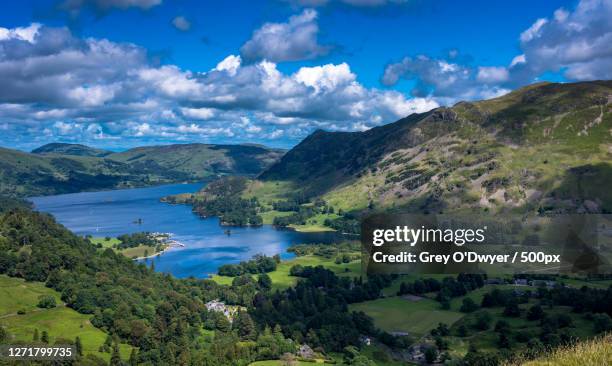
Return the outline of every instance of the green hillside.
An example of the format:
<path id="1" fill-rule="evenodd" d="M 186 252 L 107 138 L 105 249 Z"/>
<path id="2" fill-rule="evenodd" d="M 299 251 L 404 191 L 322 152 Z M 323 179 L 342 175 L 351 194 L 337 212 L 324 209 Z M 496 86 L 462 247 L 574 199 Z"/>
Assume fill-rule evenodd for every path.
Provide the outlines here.
<path id="1" fill-rule="evenodd" d="M 48 332 L 50 344 L 64 340 L 73 343 L 78 336 L 82 342 L 84 355 L 91 354 L 106 360 L 110 360 L 110 353 L 99 352 L 99 348 L 104 342 L 108 335 L 91 324 L 89 316 L 77 312 L 65 306 L 61 301 L 59 293 L 46 287 L 42 283 L 34 282 L 27 282 L 21 279 L 8 277 L 0 274 L 0 325 L 7 330 L 10 335 L 10 342 L 17 342 L 32 343 L 35 331 L 40 334 L 44 331 Z M 56 299 L 57 307 L 46 309 L 37 307 L 40 296 L 50 296 Z M 128 359 L 132 348 L 125 344 L 120 344 L 121 358 Z"/>
<path id="2" fill-rule="evenodd" d="M 68 155 L 83 156 L 102 157 L 110 154 L 113 152 L 109 151 L 95 148 L 80 144 L 58 143 L 49 143 L 33 150 L 32 149 L 32 153 L 37 154 L 59 154 Z"/>
<path id="3" fill-rule="evenodd" d="M 158 184 L 192 181 L 199 181 L 222 175 L 256 175 L 276 161 L 284 151 L 253 145 L 215 145 L 193 144 L 157 146 L 130 149 L 124 152 L 114 153 L 73 144 L 48 144 L 30 153 L 10 149 L 0 148 L 0 194 L 15 196 L 28 196 L 66 193 L 93 190 L 136 187 Z"/>
<path id="4" fill-rule="evenodd" d="M 331 132 L 317 131 L 305 139 L 259 176 L 259 181 L 252 183 L 245 193 L 266 199 L 265 193 L 275 187 L 284 187 L 275 199 L 283 199 L 299 192 L 310 198 L 319 197 L 336 210 L 357 213 L 367 210 L 401 209 L 416 212 L 443 212 L 459 210 L 497 212 L 575 212 L 612 213 L 612 193 L 607 187 L 612 175 L 612 80 L 568 84 L 550 83 L 535 84 L 494 99 L 477 102 L 461 102 L 449 108 L 443 107 L 421 114 L 414 114 L 399 121 L 363 132 Z"/>

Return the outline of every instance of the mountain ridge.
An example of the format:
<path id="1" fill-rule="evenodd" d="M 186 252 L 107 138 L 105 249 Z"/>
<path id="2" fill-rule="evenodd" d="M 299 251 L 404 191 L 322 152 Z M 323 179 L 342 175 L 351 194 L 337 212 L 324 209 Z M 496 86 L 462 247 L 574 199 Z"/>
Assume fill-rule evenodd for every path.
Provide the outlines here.
<path id="1" fill-rule="evenodd" d="M 476 102 L 460 102 L 450 107 L 441 107 L 362 132 L 337 132 L 317 131 L 307 137 L 257 177 L 264 184 L 287 182 L 308 196 L 323 198 L 333 206 L 345 210 L 357 210 L 402 208 L 420 212 L 438 212 L 451 209 L 503 210 L 510 209 L 574 212 L 611 212 L 612 197 L 593 182 L 612 182 L 612 80 L 575 83 L 540 83 L 524 87 L 500 97 Z"/>
<path id="2" fill-rule="evenodd" d="M 42 146 L 31 153 L 0 147 L 0 194 L 12 196 L 25 196 L 69 193 L 92 190 L 138 187 L 160 184 L 207 180 L 224 175 L 239 175 L 254 176 L 281 156 L 284 151 L 260 146 L 199 144 L 182 144 L 142 147 L 120 152 L 110 152 L 78 144 L 66 144 L 56 143 Z M 104 152 L 104 156 L 91 156 L 99 153 Z"/>

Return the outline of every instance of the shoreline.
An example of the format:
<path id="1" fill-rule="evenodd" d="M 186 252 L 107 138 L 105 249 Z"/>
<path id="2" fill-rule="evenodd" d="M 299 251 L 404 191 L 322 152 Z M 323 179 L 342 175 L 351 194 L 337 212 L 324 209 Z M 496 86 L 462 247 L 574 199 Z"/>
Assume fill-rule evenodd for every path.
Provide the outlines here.
<path id="1" fill-rule="evenodd" d="M 185 247 L 185 244 L 182 243 L 169 237 L 167 242 L 165 248 L 160 251 L 148 256 L 144 256 L 131 259 L 135 261 L 142 260 L 144 260 L 156 257 L 161 255 L 173 248 Z"/>

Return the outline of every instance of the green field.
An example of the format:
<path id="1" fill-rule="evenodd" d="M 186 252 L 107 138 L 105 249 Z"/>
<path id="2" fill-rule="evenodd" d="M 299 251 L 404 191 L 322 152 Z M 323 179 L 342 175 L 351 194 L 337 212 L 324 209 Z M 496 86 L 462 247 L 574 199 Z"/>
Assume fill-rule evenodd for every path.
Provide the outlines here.
<path id="1" fill-rule="evenodd" d="M 32 311 L 37 311 L 41 310 L 37 306 L 39 296 L 45 295 L 49 295 L 54 297 L 58 305 L 62 303 L 59 294 L 55 291 L 46 287 L 42 284 L 38 283 L 28 283 L 23 280 L 0 275 L 0 320 L 16 314 L 20 310 L 25 310 L 27 314 Z"/>
<path id="2" fill-rule="evenodd" d="M 261 205 L 266 208 L 266 211 L 260 213 L 264 224 L 272 224 L 275 217 L 291 216 L 294 212 L 277 211 L 272 209 L 272 204 L 274 201 L 285 200 L 290 195 L 296 192 L 295 184 L 285 181 L 280 181 L 268 182 L 255 180 L 250 182 L 242 195 L 243 198 L 249 198 L 256 197 Z M 334 231 L 334 230 L 324 225 L 325 219 L 337 219 L 339 216 L 335 214 L 318 214 L 309 218 L 307 224 L 303 225 L 288 225 L 293 229 L 300 232 L 311 232 Z"/>
<path id="3" fill-rule="evenodd" d="M 510 285 L 486 285 L 481 288 L 469 293 L 463 297 L 459 297 L 451 299 L 451 308 L 447 310 L 442 310 L 439 302 L 431 299 L 425 295 L 418 301 L 409 300 L 399 296 L 394 296 L 350 305 L 350 309 L 356 311 L 362 311 L 373 318 L 378 327 L 389 332 L 405 332 L 418 337 L 425 335 L 439 323 L 444 323 L 450 326 L 466 315 L 459 311 L 463 299 L 467 297 L 472 298 L 478 305 L 482 300 L 484 294 L 495 288 L 502 289 L 514 289 L 518 286 Z M 406 275 L 397 280 L 383 292 L 390 289 L 389 293 L 396 294 L 401 282 L 414 280 L 418 276 L 412 275 Z M 440 279 L 449 275 L 429 275 L 425 276 Z"/>
<path id="4" fill-rule="evenodd" d="M 101 244 L 103 248 L 111 248 L 117 252 L 120 253 L 129 258 L 137 258 L 144 257 L 146 253 L 148 257 L 155 253 L 156 248 L 152 246 L 142 245 L 132 248 L 128 248 L 120 250 L 114 248 L 114 245 L 121 243 L 117 238 L 110 238 L 110 240 L 107 240 L 103 237 L 93 237 L 89 239 L 94 245 Z"/>
<path id="5" fill-rule="evenodd" d="M 329 259 L 317 256 L 308 256 L 297 257 L 287 261 L 283 261 L 278 265 L 276 270 L 267 274 L 272 278 L 273 290 L 281 290 L 293 286 L 297 283 L 298 278 L 288 275 L 292 266 L 299 264 L 303 266 L 316 266 L 321 265 L 331 270 L 341 276 L 359 276 L 361 272 L 361 261 L 355 261 L 348 263 L 335 264 L 334 259 Z M 211 279 L 220 284 L 231 285 L 233 277 L 214 275 Z"/>
<path id="6" fill-rule="evenodd" d="M 445 323 L 450 325 L 462 318 L 464 314 L 453 310 L 442 310 L 438 302 L 427 298 L 422 298 L 417 301 L 405 299 L 401 297 L 390 297 L 359 303 L 349 305 L 350 311 L 362 311 L 373 318 L 376 326 L 388 332 L 406 332 L 413 336 L 420 337 L 426 334 L 432 329 L 436 327 L 438 323 Z"/>
<path id="7" fill-rule="evenodd" d="M 474 344 L 479 350 L 492 352 L 498 349 L 497 341 L 499 336 L 493 329 L 494 324 L 499 320 L 503 320 L 509 323 L 513 332 L 522 331 L 531 333 L 535 336 L 541 332 L 541 328 L 539 320 L 533 321 L 527 320 L 525 315 L 530 306 L 537 304 L 537 300 L 532 300 L 527 304 L 522 304 L 518 306 L 522 311 L 521 317 L 516 318 L 503 316 L 503 307 L 488 308 L 486 309 L 492 316 L 491 329 L 484 331 L 475 331 L 472 329 L 468 337 L 461 338 L 457 337 L 451 337 L 454 347 L 451 347 L 454 353 L 462 355 L 467 351 L 468 343 Z M 587 320 L 580 314 L 573 313 L 570 307 L 562 306 L 558 306 L 551 308 L 545 308 L 546 313 L 549 315 L 568 314 L 572 319 L 573 325 L 566 329 L 571 336 L 582 340 L 594 336 L 593 327 L 593 323 Z M 469 328 L 475 321 L 476 312 L 466 315 L 451 327 L 451 334 L 455 334 L 457 328 L 463 325 Z M 521 343 L 514 342 L 516 346 L 521 346 Z"/>
<path id="8" fill-rule="evenodd" d="M 90 324 L 90 315 L 84 315 L 64 306 L 57 292 L 44 286 L 44 284 L 35 282 L 25 282 L 24 280 L 0 275 L 0 324 L 9 332 L 12 341 L 31 342 L 36 328 L 39 332 L 39 336 L 44 330 L 48 332 L 51 345 L 59 338 L 73 341 L 78 336 L 81 340 L 85 354 L 92 354 L 103 358 L 108 361 L 111 353 L 102 353 L 97 350 L 105 341 L 107 334 Z M 40 295 L 50 295 L 56 298 L 57 307 L 50 309 L 41 309 L 36 306 Z M 120 344 L 120 351 L 123 358 L 128 359 L 132 348 L 125 344 Z M 20 310 L 25 310 L 25 314 L 15 314 Z"/>

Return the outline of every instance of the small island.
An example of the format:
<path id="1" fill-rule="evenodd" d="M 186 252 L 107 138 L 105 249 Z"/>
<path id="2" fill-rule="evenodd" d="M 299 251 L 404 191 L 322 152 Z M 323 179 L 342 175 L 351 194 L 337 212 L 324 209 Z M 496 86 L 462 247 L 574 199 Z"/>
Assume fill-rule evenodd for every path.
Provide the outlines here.
<path id="1" fill-rule="evenodd" d="M 183 244 L 175 240 L 171 239 L 171 233 L 147 232 L 138 232 L 130 234 L 124 234 L 114 238 L 108 236 L 104 237 L 88 237 L 91 243 L 95 245 L 100 249 L 104 249 L 109 248 L 129 258 L 136 260 L 148 258 L 160 255 L 171 247 L 183 247 Z"/>

